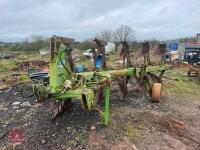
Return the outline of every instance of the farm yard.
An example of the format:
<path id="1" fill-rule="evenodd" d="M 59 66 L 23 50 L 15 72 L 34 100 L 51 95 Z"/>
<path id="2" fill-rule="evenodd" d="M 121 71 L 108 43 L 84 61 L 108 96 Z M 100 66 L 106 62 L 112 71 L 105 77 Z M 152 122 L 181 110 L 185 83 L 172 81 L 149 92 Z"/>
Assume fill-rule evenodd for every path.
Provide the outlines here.
<path id="1" fill-rule="evenodd" d="M 99 1 L 89 0 L 84 1 L 78 0 L 46 0 L 42 1 L 36 0 L 0 0 L 0 113 L 0 150 L 200 150 L 200 27 L 199 13 L 200 0 L 193 0 L 189 1 L 183 0 L 143 0 L 139 1 L 127 0 L 103 0 Z"/>
<path id="2" fill-rule="evenodd" d="M 53 115 L 50 104 L 50 98 L 41 103 L 36 103 L 36 96 L 25 98 L 21 97 L 16 83 L 21 82 L 28 82 L 28 77 L 26 77 L 26 67 L 19 67 L 25 65 L 26 59 L 20 58 L 13 58 L 9 60 L 1 60 L 1 77 L 6 76 L 9 80 L 4 81 L 0 94 L 0 149 L 11 149 L 14 147 L 10 142 L 10 133 L 17 129 L 21 131 L 23 135 L 23 142 L 15 147 L 15 149 L 114 149 L 131 149 L 136 150 L 145 149 L 180 149 L 200 149 L 200 122 L 199 118 L 200 112 L 200 93 L 199 82 L 196 78 L 192 79 L 187 77 L 187 68 L 175 67 L 164 74 L 163 79 L 162 95 L 159 103 L 152 103 L 149 96 L 143 96 L 138 89 L 136 84 L 128 84 L 128 94 L 123 101 L 119 99 L 119 90 L 116 84 L 112 84 L 111 88 L 110 109 L 110 122 L 109 126 L 104 126 L 102 120 L 97 111 L 91 111 L 83 110 L 79 102 L 75 101 L 73 106 L 53 122 L 51 119 Z M 28 61 L 35 67 L 41 67 L 41 56 L 31 56 L 32 58 Z M 118 58 L 113 54 L 111 62 L 115 62 Z M 44 66 L 49 64 L 44 62 Z M 16 78 L 16 74 L 16 70 L 18 74 Z M 49 60 L 48 57 L 44 59 Z"/>

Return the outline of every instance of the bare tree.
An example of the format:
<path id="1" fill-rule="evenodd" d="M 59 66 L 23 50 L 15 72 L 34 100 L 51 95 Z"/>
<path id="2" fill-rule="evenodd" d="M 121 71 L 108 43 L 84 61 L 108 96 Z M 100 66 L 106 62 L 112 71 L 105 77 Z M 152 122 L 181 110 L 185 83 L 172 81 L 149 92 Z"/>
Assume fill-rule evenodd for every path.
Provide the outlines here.
<path id="1" fill-rule="evenodd" d="M 113 39 L 114 37 L 114 41 L 122 42 L 125 41 L 133 41 L 134 39 L 134 31 L 132 27 L 127 25 L 122 25 L 114 32 Z"/>
<path id="2" fill-rule="evenodd" d="M 32 53 L 34 52 L 34 53 L 39 51 L 40 48 L 49 47 L 49 39 L 45 38 L 44 36 L 40 35 L 32 34 L 34 35 L 32 35 L 28 38 L 26 38 L 25 43 L 26 47 L 28 47 L 27 50 Z"/>
<path id="3" fill-rule="evenodd" d="M 112 41 L 112 37 L 113 35 L 112 31 L 108 30 L 104 30 L 106 31 L 102 31 L 99 36 L 96 37 L 98 38 L 105 41 L 110 42 Z"/>
<path id="4" fill-rule="evenodd" d="M 134 32 L 135 33 L 132 27 L 127 25 L 121 25 L 113 34 L 113 40 L 115 44 L 115 49 L 117 52 L 117 47 L 121 44 L 119 43 L 125 41 L 129 42 L 132 42 L 134 39 L 134 34 L 135 36 Z"/>

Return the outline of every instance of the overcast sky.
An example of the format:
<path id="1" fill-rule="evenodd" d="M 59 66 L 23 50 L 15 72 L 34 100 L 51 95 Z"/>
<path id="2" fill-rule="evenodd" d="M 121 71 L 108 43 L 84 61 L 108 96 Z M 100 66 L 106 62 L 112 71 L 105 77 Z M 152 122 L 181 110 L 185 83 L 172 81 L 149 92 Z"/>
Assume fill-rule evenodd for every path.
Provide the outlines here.
<path id="1" fill-rule="evenodd" d="M 135 31 L 135 38 L 138 40 L 146 40 L 155 38 L 161 40 L 172 39 L 181 37 L 192 36 L 200 32 L 200 0 L 0 0 L 0 41 L 21 41 L 33 34 L 38 34 L 48 36 L 48 37 L 54 34 L 63 36 L 72 37 L 78 40 L 83 40 L 92 37 L 102 30 L 115 30 L 119 25 L 123 24 L 130 25 Z"/>

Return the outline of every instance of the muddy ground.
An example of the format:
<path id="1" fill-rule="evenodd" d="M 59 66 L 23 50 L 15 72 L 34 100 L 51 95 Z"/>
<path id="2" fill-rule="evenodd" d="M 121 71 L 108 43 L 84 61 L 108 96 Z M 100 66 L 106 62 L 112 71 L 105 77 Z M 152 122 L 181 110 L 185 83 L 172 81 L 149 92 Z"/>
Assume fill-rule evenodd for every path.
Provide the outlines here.
<path id="1" fill-rule="evenodd" d="M 35 97 L 27 98 L 21 98 L 20 93 L 16 92 L 16 88 L 9 89 L 11 90 L 1 91 L 0 96 L 0 150 L 7 149 L 14 149 L 9 138 L 9 134 L 12 129 L 21 129 L 23 136 L 23 140 L 22 144 L 16 146 L 15 149 L 38 150 L 82 149 L 101 150 L 113 149 L 114 150 L 123 149 L 132 150 L 171 150 L 175 149 L 180 150 L 200 150 L 200 98 L 197 94 L 186 93 L 180 91 L 174 94 L 166 92 L 162 93 L 162 97 L 160 103 L 152 103 L 149 97 L 144 97 L 130 89 L 128 96 L 124 101 L 120 101 L 116 88 L 112 88 L 110 109 L 111 117 L 111 124 L 107 127 L 103 126 L 100 118 L 97 112 L 93 111 L 89 112 L 82 109 L 79 103 L 75 102 L 74 106 L 67 112 L 66 112 L 54 122 L 51 121 L 52 114 L 50 106 L 50 100 L 45 101 L 43 104 L 35 104 Z M 26 105 L 22 105 L 23 102 L 31 102 Z M 17 104 L 13 105 L 14 102 L 21 102 Z"/>

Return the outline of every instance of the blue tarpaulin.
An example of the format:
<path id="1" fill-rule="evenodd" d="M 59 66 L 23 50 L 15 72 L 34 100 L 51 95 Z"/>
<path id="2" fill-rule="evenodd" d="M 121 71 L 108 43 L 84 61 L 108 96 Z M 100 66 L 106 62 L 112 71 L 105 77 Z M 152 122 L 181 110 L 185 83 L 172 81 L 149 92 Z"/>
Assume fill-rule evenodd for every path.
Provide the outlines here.
<path id="1" fill-rule="evenodd" d="M 176 42 L 172 43 L 167 43 L 167 49 L 171 50 L 172 51 L 176 51 L 178 48 L 178 43 L 174 43 Z"/>

